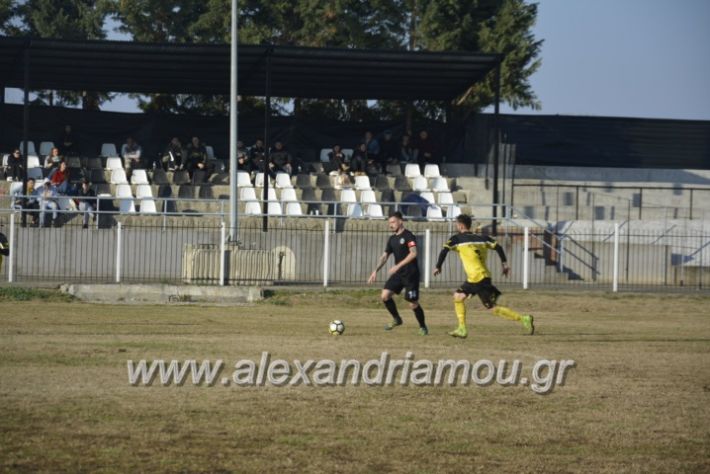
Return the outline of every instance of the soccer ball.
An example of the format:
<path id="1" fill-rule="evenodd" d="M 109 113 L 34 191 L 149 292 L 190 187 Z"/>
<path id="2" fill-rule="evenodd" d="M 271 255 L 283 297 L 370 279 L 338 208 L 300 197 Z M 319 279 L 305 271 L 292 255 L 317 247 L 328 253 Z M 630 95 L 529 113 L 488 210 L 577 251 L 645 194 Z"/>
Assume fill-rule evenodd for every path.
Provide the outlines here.
<path id="1" fill-rule="evenodd" d="M 329 330 L 330 334 L 335 336 L 343 334 L 345 327 L 344 323 L 340 320 L 335 320 L 330 322 L 329 326 Z"/>

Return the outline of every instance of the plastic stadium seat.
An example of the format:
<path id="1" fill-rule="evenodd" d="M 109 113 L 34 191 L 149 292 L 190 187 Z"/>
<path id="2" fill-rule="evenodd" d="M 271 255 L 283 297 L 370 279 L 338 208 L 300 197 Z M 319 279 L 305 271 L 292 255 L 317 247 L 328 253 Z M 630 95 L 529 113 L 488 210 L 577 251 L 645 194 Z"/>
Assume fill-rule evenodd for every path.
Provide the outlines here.
<path id="1" fill-rule="evenodd" d="M 399 164 L 394 164 L 390 165 L 386 165 L 386 172 L 388 175 L 395 176 L 402 176 L 402 172 L 401 167 Z"/>
<path id="2" fill-rule="evenodd" d="M 268 204 L 267 209 L 268 215 L 276 215 L 278 216 L 283 215 L 282 205 L 278 202 L 270 201 Z"/>
<path id="3" fill-rule="evenodd" d="M 146 171 L 142 169 L 133 170 L 131 177 L 131 183 L 135 185 L 145 185 L 149 183 Z"/>
<path id="4" fill-rule="evenodd" d="M 119 211 L 122 213 L 135 213 L 136 211 L 134 201 L 131 199 L 121 199 L 119 205 Z"/>
<path id="5" fill-rule="evenodd" d="M 367 217 L 376 218 L 380 218 L 384 217 L 382 206 L 378 204 L 368 204 L 366 208 L 366 215 Z"/>
<path id="6" fill-rule="evenodd" d="M 411 187 L 407 178 L 403 176 L 400 175 L 395 177 L 394 188 L 395 190 L 402 191 L 411 191 Z"/>
<path id="7" fill-rule="evenodd" d="M 115 169 L 111 171 L 110 183 L 113 184 L 126 184 L 128 183 L 125 171 L 122 169 Z"/>
<path id="8" fill-rule="evenodd" d="M 40 156 L 46 156 L 50 154 L 52 149 L 53 147 L 54 149 L 54 142 L 50 141 L 44 141 L 40 143 L 39 148 L 39 152 Z"/>
<path id="9" fill-rule="evenodd" d="M 443 216 L 441 207 L 434 205 L 428 207 L 427 212 L 427 216 L 426 214 L 427 219 L 438 220 L 443 219 Z"/>
<path id="10" fill-rule="evenodd" d="M 260 203 L 256 201 L 249 201 L 247 202 L 246 202 L 244 214 L 247 215 L 261 215 L 262 209 L 261 211 Z"/>
<path id="11" fill-rule="evenodd" d="M 361 204 L 356 203 L 349 203 L 347 206 L 346 212 L 346 216 L 348 217 L 355 218 L 359 218 L 363 217 L 363 213 Z"/>
<path id="12" fill-rule="evenodd" d="M 311 179 L 310 175 L 306 174 L 298 174 L 296 180 L 296 186 L 299 188 L 310 188 L 312 187 L 311 183 Z"/>
<path id="13" fill-rule="evenodd" d="M 204 170 L 197 169 L 193 171 L 192 180 L 192 184 L 197 185 L 199 185 L 203 183 L 207 180 L 207 172 L 208 171 Z"/>
<path id="14" fill-rule="evenodd" d="M 237 186 L 240 187 L 245 186 L 243 187 L 248 187 L 252 186 L 250 178 L 249 173 L 248 173 L 244 171 L 238 171 L 237 174 Z"/>
<path id="15" fill-rule="evenodd" d="M 81 159 L 80 158 L 76 156 L 71 156 L 73 157 L 67 157 L 66 159 L 67 167 L 77 169 L 82 167 Z"/>
<path id="16" fill-rule="evenodd" d="M 424 176 L 427 178 L 435 178 L 441 176 L 440 173 L 439 166 L 435 164 L 426 164 L 424 170 Z"/>
<path id="17" fill-rule="evenodd" d="M 366 190 L 361 192 L 360 201 L 363 204 L 377 203 L 375 192 L 372 190 Z"/>
<path id="18" fill-rule="evenodd" d="M 355 181 L 354 185 L 356 190 L 370 190 L 371 188 L 370 180 L 368 176 L 355 176 Z"/>
<path id="19" fill-rule="evenodd" d="M 195 189 L 192 185 L 188 184 L 184 184 L 179 186 L 178 191 L 178 198 L 181 199 L 194 199 L 195 193 Z"/>
<path id="20" fill-rule="evenodd" d="M 300 203 L 298 202 L 288 202 L 286 205 L 286 215 L 289 216 L 302 216 L 303 214 L 302 208 Z"/>
<path id="21" fill-rule="evenodd" d="M 322 148 L 320 152 L 320 162 L 324 163 L 328 163 L 330 161 L 329 154 L 332 150 L 333 149 L 327 148 Z"/>
<path id="22" fill-rule="evenodd" d="M 446 207 L 446 217 L 450 219 L 456 218 L 458 215 L 462 214 L 462 211 L 460 207 L 456 205 L 450 205 Z"/>
<path id="23" fill-rule="evenodd" d="M 270 201 L 278 201 L 277 195 L 275 189 L 271 187 L 272 188 L 268 188 L 267 193 L 267 200 Z M 263 188 L 261 193 L 260 196 L 263 197 Z"/>
<path id="24" fill-rule="evenodd" d="M 157 169 L 153 171 L 152 181 L 154 185 L 168 185 L 169 183 L 166 172 L 162 169 Z"/>
<path id="25" fill-rule="evenodd" d="M 254 187 L 264 187 L 265 177 L 264 173 L 257 173 L 255 177 Z"/>
<path id="26" fill-rule="evenodd" d="M 442 192 L 437 195 L 437 200 L 438 204 L 443 205 L 450 205 L 454 204 L 454 201 L 452 193 L 448 192 Z"/>
<path id="27" fill-rule="evenodd" d="M 27 155 L 37 155 L 34 142 L 32 141 L 28 141 L 27 143 L 28 147 L 27 151 Z M 25 152 L 24 149 L 24 141 L 20 141 L 19 148 L 22 154 L 26 153 Z"/>
<path id="28" fill-rule="evenodd" d="M 421 192 L 420 195 L 421 198 L 425 199 L 429 202 L 433 204 L 436 202 L 434 195 L 432 192 Z"/>
<path id="29" fill-rule="evenodd" d="M 256 190 L 252 187 L 243 187 L 241 188 L 240 189 L 240 194 L 239 196 L 240 200 L 245 201 L 256 201 L 257 199 L 255 191 Z"/>
<path id="30" fill-rule="evenodd" d="M 200 185 L 198 191 L 198 197 L 199 199 L 203 199 L 210 200 L 215 199 L 213 187 L 210 185 Z"/>
<path id="31" fill-rule="evenodd" d="M 357 201 L 356 194 L 354 190 L 350 189 L 342 189 L 340 197 L 340 201 L 344 203 L 356 203 Z"/>
<path id="32" fill-rule="evenodd" d="M 146 184 L 141 184 L 137 186 L 136 185 L 136 190 L 135 197 L 139 199 L 148 198 L 152 198 L 153 196 L 152 189 L 150 185 Z"/>
<path id="33" fill-rule="evenodd" d="M 286 173 L 280 172 L 276 174 L 275 181 L 275 188 L 292 188 L 291 177 Z"/>
<path id="34" fill-rule="evenodd" d="M 116 197 L 119 198 L 133 198 L 132 190 L 131 189 L 130 185 L 126 184 L 118 184 L 116 187 Z"/>
<path id="35" fill-rule="evenodd" d="M 99 169 L 90 169 L 89 172 L 89 179 L 92 184 L 101 184 L 106 183 L 104 172 L 103 170 Z"/>
<path id="36" fill-rule="evenodd" d="M 341 150 L 346 157 L 351 158 L 354 152 L 354 150 L 352 149 L 346 148 Z"/>
<path id="37" fill-rule="evenodd" d="M 109 157 L 119 157 L 115 144 L 111 143 L 104 143 L 101 147 L 101 151 L 100 156 Z"/>
<path id="38" fill-rule="evenodd" d="M 42 166 L 40 162 L 39 157 L 33 154 L 29 154 L 27 158 L 27 168 L 40 167 Z"/>
<path id="39" fill-rule="evenodd" d="M 94 158 L 89 158 L 87 164 L 87 168 L 91 169 L 92 170 L 99 169 L 103 169 L 101 158 L 93 157 Z"/>
<path id="40" fill-rule="evenodd" d="M 437 177 L 432 180 L 432 190 L 436 192 L 446 192 L 450 191 L 448 184 L 447 179 L 443 177 Z"/>
<path id="41" fill-rule="evenodd" d="M 281 191 L 281 195 L 280 197 L 282 202 L 291 202 L 298 201 L 297 195 L 296 194 L 296 190 L 293 188 L 286 188 Z"/>
<path id="42" fill-rule="evenodd" d="M 188 172 L 184 170 L 180 170 L 182 171 L 175 171 L 172 178 L 173 184 L 179 185 L 183 185 L 191 183 L 190 177 Z"/>
<path id="43" fill-rule="evenodd" d="M 205 148 L 208 159 L 214 160 L 215 158 L 214 150 L 212 146 L 206 145 Z"/>
<path id="44" fill-rule="evenodd" d="M 157 213 L 155 202 L 153 199 L 144 199 L 140 201 L 140 213 L 143 214 L 153 214 Z"/>
<path id="45" fill-rule="evenodd" d="M 412 189 L 415 191 L 426 191 L 430 188 L 428 188 L 428 183 L 427 179 L 420 175 L 420 176 L 415 177 L 412 184 Z"/>
<path id="46" fill-rule="evenodd" d="M 37 181 L 43 180 L 44 177 L 42 168 L 38 167 L 32 167 L 27 169 L 27 177 L 33 179 Z"/>
<path id="47" fill-rule="evenodd" d="M 120 158 L 115 156 L 112 156 L 107 159 L 106 165 L 106 169 L 111 170 L 119 169 L 123 169 L 123 165 L 121 160 Z"/>
<path id="48" fill-rule="evenodd" d="M 417 164 L 410 163 L 405 166 L 405 171 L 404 175 L 408 178 L 415 178 L 421 176 L 421 174 L 420 169 L 418 164 Z"/>

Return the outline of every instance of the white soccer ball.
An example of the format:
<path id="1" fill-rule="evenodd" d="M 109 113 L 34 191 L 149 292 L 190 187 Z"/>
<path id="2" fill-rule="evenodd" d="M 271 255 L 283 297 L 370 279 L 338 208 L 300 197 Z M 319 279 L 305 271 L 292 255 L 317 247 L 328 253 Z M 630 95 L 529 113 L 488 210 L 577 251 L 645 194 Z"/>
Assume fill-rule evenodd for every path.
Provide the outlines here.
<path id="1" fill-rule="evenodd" d="M 343 334 L 345 327 L 343 321 L 339 320 L 335 320 L 330 322 L 329 327 L 329 332 L 333 335 L 335 336 Z"/>

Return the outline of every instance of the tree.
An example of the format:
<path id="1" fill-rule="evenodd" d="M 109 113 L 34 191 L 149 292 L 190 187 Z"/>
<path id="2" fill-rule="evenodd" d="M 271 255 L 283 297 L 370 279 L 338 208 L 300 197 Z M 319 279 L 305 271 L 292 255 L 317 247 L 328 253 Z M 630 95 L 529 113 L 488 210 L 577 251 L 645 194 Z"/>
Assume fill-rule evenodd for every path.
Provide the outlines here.
<path id="1" fill-rule="evenodd" d="M 44 38 L 55 38 L 76 40 L 91 39 L 104 39 L 106 35 L 103 29 L 104 21 L 108 12 L 106 0 L 28 0 L 24 2 L 7 2 L 15 4 L 10 8 L 9 17 L 3 28 L 2 17 L 8 13 L 0 3 L 0 25 L 6 33 L 15 36 L 30 36 Z M 81 104 L 85 110 L 97 110 L 102 102 L 111 98 L 110 94 L 87 91 L 78 92 L 70 91 L 37 91 L 38 99 L 44 103 L 64 105 L 76 105 Z"/>
<path id="2" fill-rule="evenodd" d="M 13 4 L 12 0 L 0 0 L 0 34 L 6 35 L 9 34 L 10 21 L 14 15 Z"/>

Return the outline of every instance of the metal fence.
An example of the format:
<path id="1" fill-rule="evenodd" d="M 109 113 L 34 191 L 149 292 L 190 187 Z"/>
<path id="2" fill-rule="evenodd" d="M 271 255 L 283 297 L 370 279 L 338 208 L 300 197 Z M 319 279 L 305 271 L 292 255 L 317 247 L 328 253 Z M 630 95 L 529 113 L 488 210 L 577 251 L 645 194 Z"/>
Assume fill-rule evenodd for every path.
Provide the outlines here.
<path id="1" fill-rule="evenodd" d="M 158 224 L 124 222 L 109 228 L 83 228 L 77 218 L 58 228 L 22 227 L 19 212 L 0 214 L 0 229 L 11 241 L 11 256 L 4 259 L 0 277 L 4 282 L 74 282 L 97 283 L 117 282 L 146 283 L 223 284 L 364 285 L 383 250 L 390 234 L 384 221 L 349 220 L 344 218 L 299 219 L 285 218 L 271 220 L 268 232 L 263 232 L 260 218 L 241 218 L 239 222 L 238 245 L 226 241 L 225 225 L 217 220 L 182 219 L 152 220 Z M 503 221 L 497 239 L 504 248 L 513 269 L 511 277 L 506 280 L 500 276 L 501 268 L 496 254 L 492 252 L 488 261 L 495 282 L 527 288 L 542 287 L 570 287 L 626 290 L 646 288 L 693 289 L 706 290 L 710 284 L 710 222 L 691 221 L 695 226 L 650 229 L 636 221 L 602 227 L 576 228 L 572 223 L 558 230 L 518 227 L 511 221 Z M 441 276 L 433 277 L 431 273 L 441 247 L 452 232 L 451 222 L 409 224 L 418 238 L 423 287 L 454 287 L 466 279 L 456 254 L 450 253 Z M 378 283 L 384 282 L 386 274 L 382 269 Z"/>

